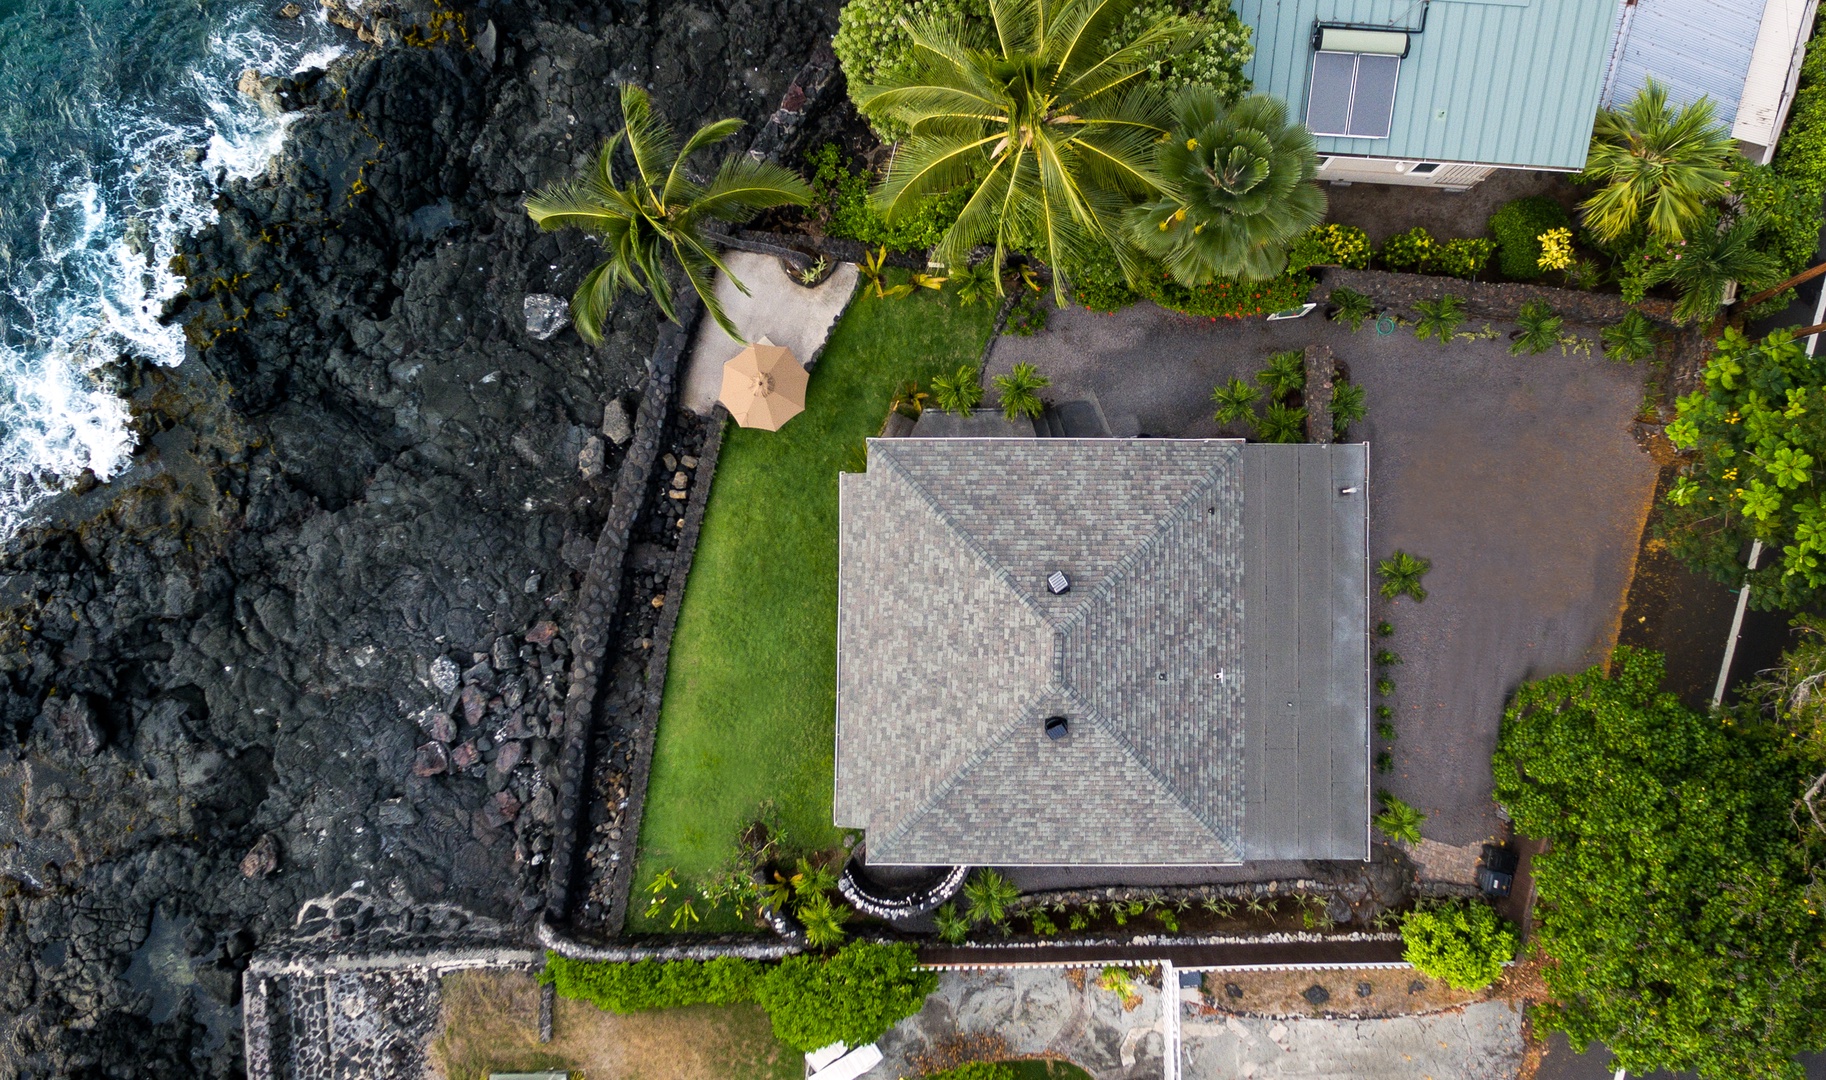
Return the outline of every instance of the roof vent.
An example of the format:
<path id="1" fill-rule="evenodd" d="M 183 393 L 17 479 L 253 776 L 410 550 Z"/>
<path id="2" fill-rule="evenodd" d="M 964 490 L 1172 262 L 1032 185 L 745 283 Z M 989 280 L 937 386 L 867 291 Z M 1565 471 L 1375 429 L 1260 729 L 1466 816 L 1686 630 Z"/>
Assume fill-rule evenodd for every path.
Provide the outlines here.
<path id="1" fill-rule="evenodd" d="M 1054 571 L 1047 577 L 1047 585 L 1050 592 L 1055 595 L 1061 595 L 1067 593 L 1070 588 L 1070 581 L 1066 574 L 1061 571 Z"/>
<path id="2" fill-rule="evenodd" d="M 1045 718 L 1044 729 L 1048 738 L 1055 741 L 1064 739 L 1069 733 L 1067 717 L 1056 715 Z"/>

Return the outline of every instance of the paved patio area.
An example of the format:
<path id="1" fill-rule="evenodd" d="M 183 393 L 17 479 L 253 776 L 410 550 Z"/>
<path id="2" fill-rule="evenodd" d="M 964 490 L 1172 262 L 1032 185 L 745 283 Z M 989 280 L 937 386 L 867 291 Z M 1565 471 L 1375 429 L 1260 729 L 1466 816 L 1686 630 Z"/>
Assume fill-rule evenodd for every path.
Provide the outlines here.
<path id="1" fill-rule="evenodd" d="M 723 256 L 726 264 L 748 290 L 745 294 L 725 274 L 717 273 L 713 291 L 747 341 L 766 341 L 789 348 L 802 365 L 812 362 L 854 292 L 858 274 L 854 264 L 840 262 L 825 281 L 808 289 L 790 278 L 777 258 L 732 250 Z M 681 395 L 681 403 L 697 415 L 707 416 L 715 409 L 721 386 L 723 364 L 744 348 L 707 317 L 695 339 Z"/>
<path id="2" fill-rule="evenodd" d="M 1219 322 L 1180 316 L 1140 303 L 1111 316 L 1074 309 L 1052 313 L 1047 331 L 1030 338 L 1002 337 L 994 348 L 987 375 L 1006 373 L 1016 361 L 1030 361 L 1052 380 L 1055 401 L 1093 392 L 1116 428 L 1127 415 L 1140 431 L 1159 437 L 1209 437 L 1241 433 L 1220 428 L 1211 415 L 1210 390 L 1233 375 L 1252 378 L 1272 352 L 1326 343 L 1367 391 L 1368 417 L 1349 433 L 1371 444 L 1371 550 L 1374 558 L 1402 549 L 1432 560 L 1427 602 L 1373 603 L 1371 620 L 1388 619 L 1397 629 L 1385 642 L 1406 661 L 1392 670 L 1396 716 L 1395 771 L 1376 781 L 1428 814 L 1423 835 L 1446 845 L 1476 844 L 1498 831 L 1489 765 L 1505 700 L 1518 683 L 1541 675 L 1582 669 L 1607 657 L 1657 474 L 1653 461 L 1636 447 L 1629 425 L 1642 397 L 1646 371 L 1575 354 L 1510 357 L 1506 341 L 1420 342 L 1405 328 L 1381 338 L 1367 325 L 1355 336 L 1316 313 L 1304 320 Z"/>
<path id="3" fill-rule="evenodd" d="M 1509 1080 L 1517 1074 L 1524 1048 L 1520 1013 L 1504 1002 L 1484 1002 L 1436 1014 L 1363 1021 L 1300 1019 L 1281 1020 L 1231 1017 L 1182 1021 L 1184 1080 L 1265 1080 L 1296 1077 L 1311 1078 L 1375 1077 L 1390 1080 Z"/>

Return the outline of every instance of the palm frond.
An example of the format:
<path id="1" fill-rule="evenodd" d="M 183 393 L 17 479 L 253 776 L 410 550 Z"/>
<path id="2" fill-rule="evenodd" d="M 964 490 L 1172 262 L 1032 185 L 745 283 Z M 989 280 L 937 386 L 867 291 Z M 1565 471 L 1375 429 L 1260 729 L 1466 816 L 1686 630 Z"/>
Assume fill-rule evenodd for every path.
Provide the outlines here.
<path id="1" fill-rule="evenodd" d="M 813 196 L 810 186 L 794 172 L 776 164 L 755 161 L 743 155 L 726 159 L 715 178 L 696 201 L 693 211 L 697 214 L 734 222 L 744 221 L 760 210 L 781 205 L 807 205 Z"/>
<path id="2" fill-rule="evenodd" d="M 624 84 L 620 89 L 626 139 L 644 187 L 653 192 L 658 191 L 678 154 L 676 138 L 670 126 L 652 110 L 650 97 L 644 89 L 632 84 Z"/>

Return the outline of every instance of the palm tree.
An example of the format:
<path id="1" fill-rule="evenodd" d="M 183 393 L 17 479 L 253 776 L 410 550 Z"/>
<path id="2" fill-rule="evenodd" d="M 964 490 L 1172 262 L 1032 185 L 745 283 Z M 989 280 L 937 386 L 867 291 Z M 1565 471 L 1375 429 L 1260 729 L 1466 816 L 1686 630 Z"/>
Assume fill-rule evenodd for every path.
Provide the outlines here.
<path id="1" fill-rule="evenodd" d="M 1367 415 L 1366 392 L 1362 386 L 1352 383 L 1342 382 L 1335 385 L 1329 409 L 1338 437 L 1344 436 L 1351 425 L 1363 419 Z"/>
<path id="2" fill-rule="evenodd" d="M 874 198 L 891 220 L 912 210 L 925 197 L 963 187 L 972 194 L 933 252 L 938 262 L 959 266 L 976 244 L 992 244 L 995 266 L 1014 247 L 1032 245 L 1050 266 L 1083 265 L 1111 250 L 1131 281 L 1140 270 L 1136 255 L 1123 240 L 1121 215 L 1138 199 L 1159 193 L 1151 164 L 1153 141 L 1165 135 L 1171 118 L 1167 94 L 1147 78 L 1153 64 L 1190 44 L 1197 23 L 1177 16 L 1150 23 L 1131 36 L 1118 33 L 1125 18 L 1141 0 L 998 0 L 990 5 L 993 36 L 982 32 L 959 15 L 903 17 L 916 62 L 879 84 L 853 87 L 853 97 L 867 117 L 896 119 L 909 130 Z M 1063 275 L 1054 275 L 1054 290 L 1061 307 L 1066 301 Z"/>
<path id="3" fill-rule="evenodd" d="M 969 417 L 982 400 L 984 393 L 977 370 L 972 364 L 961 365 L 952 376 L 935 376 L 931 381 L 933 398 L 939 408 L 962 417 Z"/>
<path id="4" fill-rule="evenodd" d="M 1544 301 L 1530 300 L 1522 304 L 1516 321 L 1521 330 L 1510 344 L 1510 355 L 1520 355 L 1525 352 L 1531 355 L 1537 355 L 1546 351 L 1559 342 L 1563 318 L 1555 313 Z"/>
<path id="5" fill-rule="evenodd" d="M 1305 438 L 1306 408 L 1293 408 L 1280 401 L 1273 401 L 1267 407 L 1257 426 L 1257 434 L 1262 441 L 1274 443 L 1299 443 Z"/>
<path id="6" fill-rule="evenodd" d="M 1677 111 L 1668 104 L 1666 88 L 1651 79 L 1623 110 L 1600 110 L 1595 123 L 1584 178 L 1605 185 L 1582 204 L 1584 224 L 1602 241 L 1611 243 L 1641 225 L 1655 238 L 1679 242 L 1702 216 L 1706 204 L 1726 194 L 1737 150 L 1728 128 L 1716 122 L 1713 103 L 1705 97 Z"/>
<path id="7" fill-rule="evenodd" d="M 1019 890 L 1010 880 L 993 869 L 986 868 L 976 872 L 965 885 L 963 891 L 969 903 L 969 918 L 974 923 L 986 922 L 997 925 L 1005 923 L 1008 916 L 1008 908 L 1019 898 Z"/>
<path id="8" fill-rule="evenodd" d="M 1392 600 L 1403 595 L 1411 596 L 1417 602 L 1424 601 L 1428 591 L 1421 585 L 1422 578 L 1430 569 L 1430 560 L 1420 558 L 1404 551 L 1396 550 L 1391 557 L 1380 561 L 1377 568 L 1378 574 L 1383 580 L 1379 591 L 1384 598 Z"/>
<path id="9" fill-rule="evenodd" d="M 1421 840 L 1420 827 L 1426 819 L 1425 815 L 1412 806 L 1393 796 L 1383 792 L 1381 797 L 1382 811 L 1374 817 L 1373 823 L 1377 829 L 1389 836 L 1391 840 L 1412 844 L 1419 844 Z"/>
<path id="10" fill-rule="evenodd" d="M 833 903 L 828 894 L 820 890 L 802 899 L 795 911 L 795 915 L 804 928 L 807 942 L 817 948 L 833 947 L 841 943 L 846 935 L 844 927 L 851 915 L 849 909 Z"/>
<path id="11" fill-rule="evenodd" d="M 1330 299 L 1337 309 L 1329 316 L 1334 321 L 1346 322 L 1354 334 L 1364 322 L 1376 313 L 1375 302 L 1367 295 L 1348 288 L 1340 286 L 1332 291 Z"/>
<path id="12" fill-rule="evenodd" d="M 940 940 L 953 945 L 960 944 L 968 937 L 971 926 L 970 920 L 958 912 L 955 904 L 948 902 L 938 908 L 934 915 L 938 935 Z"/>
<path id="13" fill-rule="evenodd" d="M 996 282 L 1000 279 L 996 267 L 986 258 L 974 264 L 964 265 L 953 271 L 950 276 L 960 302 L 966 305 L 972 305 L 989 299 L 991 294 L 996 291 Z"/>
<path id="14" fill-rule="evenodd" d="M 1040 416 L 1044 408 L 1044 403 L 1037 392 L 1050 385 L 1050 379 L 1043 377 L 1031 363 L 1016 363 L 1013 367 L 1011 374 L 995 376 L 992 381 L 998 392 L 1000 402 L 1006 419 L 1013 420 L 1023 418 L 1034 419 Z"/>
<path id="15" fill-rule="evenodd" d="M 1658 346 L 1658 338 L 1653 323 L 1639 311 L 1631 308 L 1618 323 L 1601 329 L 1600 334 L 1606 358 L 1615 361 L 1632 363 L 1653 358 Z"/>
<path id="16" fill-rule="evenodd" d="M 1447 294 L 1435 301 L 1421 300 L 1414 304 L 1418 317 L 1415 324 L 1415 337 L 1424 340 L 1430 337 L 1436 337 L 1442 345 L 1450 342 L 1465 318 L 1461 298 Z"/>
<path id="17" fill-rule="evenodd" d="M 576 227 L 600 239 L 610 256 L 584 277 L 571 302 L 571 316 L 580 335 L 593 344 L 602 341 L 602 328 L 622 287 L 651 294 L 665 317 L 679 321 L 662 262 L 668 248 L 708 312 L 731 338 L 742 339 L 713 293 L 713 271 L 722 270 L 738 288 L 747 291 L 722 262 L 702 229 L 708 219 L 739 222 L 768 207 L 807 204 L 813 195 L 809 186 L 790 170 L 739 155 L 726 159 L 707 187 L 686 177 L 686 163 L 693 153 L 723 141 L 743 125 L 739 119 L 725 119 L 702 126 L 680 147 L 670 126 L 653 112 L 648 94 L 637 86 L 623 85 L 620 94 L 625 127 L 605 144 L 592 170 L 582 178 L 543 190 L 526 200 L 526 211 L 543 230 Z M 636 167 L 632 178 L 618 187 L 613 158 L 625 141 Z"/>
<path id="18" fill-rule="evenodd" d="M 1227 383 L 1212 390 L 1212 399 L 1218 406 L 1215 417 L 1218 423 L 1255 423 L 1254 402 L 1260 393 L 1242 378 L 1233 376 Z"/>
<path id="19" fill-rule="evenodd" d="M 1173 135 L 1156 145 L 1155 166 L 1167 191 L 1161 198 L 1133 209 L 1128 216 L 1132 237 L 1143 250 L 1160 261 L 1181 284 L 1198 285 L 1220 276 L 1262 281 L 1286 269 L 1288 246 L 1324 217 L 1327 199 L 1315 182 L 1317 161 L 1311 137 L 1302 125 L 1288 123 L 1284 104 L 1271 97 L 1254 94 L 1229 107 L 1210 87 L 1192 85 L 1175 97 Z"/>
<path id="20" fill-rule="evenodd" d="M 1290 350 L 1271 355 L 1266 368 L 1257 374 L 1257 379 L 1277 400 L 1285 397 L 1292 392 L 1304 390 L 1306 378 L 1305 359 L 1303 352 L 1296 350 Z"/>
<path id="21" fill-rule="evenodd" d="M 1681 293 L 1673 312 L 1676 321 L 1684 324 L 1718 315 L 1730 281 L 1753 286 L 1775 279 L 1782 273 L 1778 258 L 1758 246 L 1762 224 L 1754 217 L 1738 216 L 1721 226 L 1701 223 L 1678 248 L 1673 257 L 1651 266 L 1647 279 L 1652 285 L 1670 281 Z"/>

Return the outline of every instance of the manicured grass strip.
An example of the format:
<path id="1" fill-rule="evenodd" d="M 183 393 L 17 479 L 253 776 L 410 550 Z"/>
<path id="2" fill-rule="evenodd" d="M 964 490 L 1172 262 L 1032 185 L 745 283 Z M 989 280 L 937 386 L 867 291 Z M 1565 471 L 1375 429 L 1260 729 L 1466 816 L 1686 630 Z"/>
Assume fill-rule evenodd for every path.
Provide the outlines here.
<path id="1" fill-rule="evenodd" d="M 665 918 L 642 919 L 645 886 L 663 869 L 676 868 L 681 884 L 700 881 L 731 853 L 740 831 L 764 814 L 784 828 L 788 849 L 809 851 L 837 844 L 841 834 L 831 825 L 837 568 L 837 473 L 854 464 L 863 439 L 877 435 L 897 385 L 976 363 L 994 320 L 991 306 L 962 307 L 953 296 L 921 290 L 914 297 L 879 300 L 862 293 L 843 314 L 810 380 L 806 410 L 775 433 L 733 427 L 727 430 L 671 651 L 643 822 L 628 929 L 638 931 L 670 930 Z M 732 914 L 717 912 L 689 930 L 729 929 L 736 925 Z"/>

